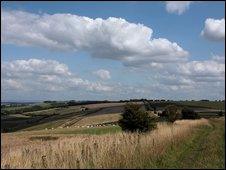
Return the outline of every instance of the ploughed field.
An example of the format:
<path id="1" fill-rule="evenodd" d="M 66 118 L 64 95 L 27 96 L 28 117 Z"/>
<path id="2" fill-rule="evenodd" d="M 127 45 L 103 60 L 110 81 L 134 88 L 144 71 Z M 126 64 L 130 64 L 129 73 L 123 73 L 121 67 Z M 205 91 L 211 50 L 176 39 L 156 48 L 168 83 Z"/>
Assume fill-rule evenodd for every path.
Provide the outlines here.
<path id="1" fill-rule="evenodd" d="M 3 132 L 9 132 L 21 130 L 36 130 L 58 128 L 64 128 L 75 127 L 80 125 L 95 124 L 100 124 L 105 122 L 109 122 L 116 121 L 120 118 L 120 115 L 123 110 L 125 103 L 104 103 L 102 104 L 93 104 L 78 106 L 70 106 L 62 108 L 53 108 L 44 110 L 29 112 L 20 113 L 16 114 L 1 115 L 1 125 L 2 123 L 1 130 Z M 85 107 L 88 110 L 81 110 Z"/>
<path id="2" fill-rule="evenodd" d="M 16 109 L 21 109 L 21 107 L 14 107 L 4 108 L 0 111 L 8 110 L 14 110 L 13 114 L 1 114 L 1 132 L 29 131 L 30 130 L 58 130 L 67 129 L 74 128 L 72 129 L 81 128 L 87 128 L 112 126 L 116 125 L 118 120 L 121 118 L 121 114 L 124 108 L 125 103 L 107 103 L 89 104 L 73 106 L 61 107 L 50 108 L 46 103 L 40 105 L 44 110 L 20 112 L 17 113 Z M 166 102 L 153 102 L 157 109 L 157 111 L 161 111 L 169 104 L 176 104 L 180 108 L 187 106 L 193 109 L 202 117 L 206 118 L 213 117 L 217 117 L 217 113 L 222 110 L 224 111 L 224 102 L 206 101 L 186 101 L 170 102 L 164 101 Z M 22 106 L 22 108 L 27 108 L 30 106 Z M 142 102 L 138 102 L 139 104 L 143 104 Z"/>

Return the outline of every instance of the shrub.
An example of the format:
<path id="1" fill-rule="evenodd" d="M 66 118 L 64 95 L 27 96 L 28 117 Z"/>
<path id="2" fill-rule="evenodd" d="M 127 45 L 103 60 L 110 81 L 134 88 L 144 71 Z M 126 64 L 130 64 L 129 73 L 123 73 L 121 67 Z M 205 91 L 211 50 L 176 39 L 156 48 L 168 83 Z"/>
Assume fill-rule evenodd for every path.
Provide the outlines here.
<path id="1" fill-rule="evenodd" d="M 223 116 L 224 114 L 221 110 L 219 113 L 218 111 L 218 116 Z"/>
<path id="2" fill-rule="evenodd" d="M 67 102 L 68 107 L 69 106 L 74 106 L 79 104 L 75 101 L 73 100 L 69 100 L 71 101 Z"/>
<path id="3" fill-rule="evenodd" d="M 153 110 L 153 109 L 150 102 L 148 100 L 144 99 L 142 100 L 144 104 L 144 106 L 146 111 L 150 111 Z"/>
<path id="4" fill-rule="evenodd" d="M 180 114 L 179 114 L 177 106 L 173 105 L 169 105 L 167 106 L 166 106 L 164 115 L 165 114 L 167 118 L 167 119 L 169 122 L 173 122 L 178 119 L 179 119 Z"/>
<path id="5" fill-rule="evenodd" d="M 198 114 L 193 110 L 189 108 L 185 107 L 184 109 L 183 107 L 181 114 L 182 112 L 182 119 L 195 119 L 199 118 Z"/>
<path id="6" fill-rule="evenodd" d="M 157 126 L 156 121 L 157 121 L 155 117 L 149 116 L 148 112 L 142 110 L 140 105 L 130 103 L 125 105 L 124 111 L 122 115 L 122 118 L 123 119 L 119 120 L 119 127 L 120 125 L 123 131 L 140 132 L 147 132 L 147 131 L 155 129 Z"/>
<path id="7" fill-rule="evenodd" d="M 157 113 L 156 109 L 157 111 L 156 106 L 153 106 L 154 113 L 156 114 Z"/>

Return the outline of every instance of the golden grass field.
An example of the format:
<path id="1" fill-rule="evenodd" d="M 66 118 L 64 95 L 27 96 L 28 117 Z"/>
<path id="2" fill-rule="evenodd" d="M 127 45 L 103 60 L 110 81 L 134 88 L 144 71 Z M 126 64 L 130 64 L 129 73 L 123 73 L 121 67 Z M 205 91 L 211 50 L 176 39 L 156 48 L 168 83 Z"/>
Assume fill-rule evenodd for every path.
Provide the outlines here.
<path id="1" fill-rule="evenodd" d="M 95 135 L 69 135 L 71 136 L 49 134 L 50 137 L 56 137 L 55 139 L 46 141 L 38 140 L 31 140 L 31 137 L 36 137 L 38 136 L 31 133 L 7 133 L 1 134 L 1 168 L 56 168 L 60 169 L 65 168 L 143 168 L 147 166 L 151 166 L 154 162 L 159 161 L 159 159 L 169 147 L 177 146 L 180 142 L 189 138 L 196 129 L 197 127 L 205 125 L 211 126 L 207 119 L 201 119 L 197 120 L 180 120 L 175 122 L 174 124 L 158 123 L 158 128 L 155 130 L 146 134 L 128 133 L 121 132 L 113 134 Z"/>
<path id="2" fill-rule="evenodd" d="M 100 124 L 104 122 L 110 122 L 108 121 L 113 122 L 118 121 L 121 117 L 121 113 L 109 113 L 111 114 L 95 115 L 88 116 L 82 119 L 75 124 L 76 126 L 80 126 L 91 125 Z"/>

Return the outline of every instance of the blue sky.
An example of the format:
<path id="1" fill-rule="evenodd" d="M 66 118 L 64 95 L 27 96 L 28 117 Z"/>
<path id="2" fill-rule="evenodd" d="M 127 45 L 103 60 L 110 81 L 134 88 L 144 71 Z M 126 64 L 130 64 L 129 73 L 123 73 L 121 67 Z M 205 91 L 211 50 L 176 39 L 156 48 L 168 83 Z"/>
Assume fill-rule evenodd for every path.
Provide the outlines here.
<path id="1" fill-rule="evenodd" d="M 181 71 L 173 71 L 176 81 L 173 88 L 167 83 L 161 85 L 162 76 L 170 77 L 162 73 L 166 71 L 172 76 L 168 67 L 176 68 L 178 63 L 167 63 L 163 64 L 164 69 L 157 70 L 146 66 L 138 66 L 134 65 L 131 67 L 126 65 L 124 60 L 116 59 L 121 56 L 113 56 L 117 58 L 111 58 L 103 56 L 99 57 L 93 57 L 87 49 L 79 50 L 75 51 L 71 50 L 61 50 L 46 48 L 42 46 L 31 44 L 25 46 L 21 46 L 18 41 L 22 42 L 25 40 L 17 37 L 17 44 L 15 41 L 15 35 L 13 38 L 8 36 L 1 45 L 2 51 L 2 61 L 10 63 L 19 60 L 23 60 L 36 59 L 45 61 L 48 60 L 53 60 L 66 65 L 71 73 L 85 81 L 86 79 L 91 83 L 103 83 L 105 86 L 114 87 L 114 90 L 107 90 L 103 92 L 100 90 L 88 90 L 80 87 L 65 89 L 57 91 L 46 90 L 46 92 L 37 89 L 35 93 L 25 90 L 26 82 L 20 82 L 22 89 L 7 88 L 1 92 L 4 100 L 20 100 L 22 95 L 25 100 L 34 100 L 51 99 L 55 100 L 78 99 L 92 99 L 96 100 L 109 99 L 139 98 L 143 97 L 148 98 L 191 99 L 197 99 L 206 98 L 211 99 L 224 98 L 224 84 L 222 80 L 222 76 L 225 72 L 221 70 L 216 73 L 209 68 L 214 63 L 213 67 L 218 67 L 223 68 L 222 62 L 215 63 L 211 61 L 214 56 L 225 58 L 224 42 L 220 41 L 213 41 L 201 35 L 201 31 L 204 29 L 206 18 L 212 18 L 216 20 L 224 19 L 225 11 L 224 2 L 194 2 L 189 4 L 189 8 L 179 15 L 177 12 L 167 12 L 165 2 L 2 2 L 1 7 L 3 11 L 20 11 L 27 12 L 26 16 L 34 14 L 41 16 L 46 13 L 52 15 L 59 13 L 64 14 L 71 14 L 83 17 L 88 17 L 93 19 L 100 18 L 105 21 L 110 17 L 120 18 L 124 19 L 129 23 L 140 24 L 153 30 L 152 37 L 154 39 L 163 38 L 175 43 L 189 53 L 184 67 L 188 68 L 191 73 L 185 77 L 177 73 Z M 202 64 L 203 72 L 210 73 L 206 75 L 202 74 L 204 79 L 212 74 L 220 80 L 218 84 L 213 79 L 213 85 L 209 86 L 206 81 L 197 84 L 197 69 L 191 64 L 194 60 Z M 105 70 L 110 73 L 110 78 L 105 78 L 101 79 L 99 74 L 94 73 L 99 70 Z M 180 86 L 181 78 L 193 83 L 186 85 L 194 88 L 193 89 L 188 87 L 184 89 Z M 11 82 L 10 85 L 2 83 L 2 86 L 11 86 L 12 82 L 16 82 L 19 78 L 12 80 L 12 77 L 5 77 L 6 82 Z M 215 88 L 215 84 L 220 90 L 213 90 L 211 94 L 207 93 L 211 88 Z M 7 27 L 1 32 L 7 32 L 7 35 L 12 35 Z M 138 92 L 143 89 L 144 93 Z M 123 92 L 128 90 L 128 94 Z M 131 88 L 130 92 L 127 87 Z"/>

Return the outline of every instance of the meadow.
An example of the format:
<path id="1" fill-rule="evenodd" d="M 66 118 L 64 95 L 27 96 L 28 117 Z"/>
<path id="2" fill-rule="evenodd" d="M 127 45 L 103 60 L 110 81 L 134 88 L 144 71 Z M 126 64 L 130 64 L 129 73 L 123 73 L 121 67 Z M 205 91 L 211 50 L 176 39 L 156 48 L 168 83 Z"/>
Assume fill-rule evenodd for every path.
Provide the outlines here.
<path id="1" fill-rule="evenodd" d="M 225 121 L 224 116 L 218 116 L 218 112 L 224 109 L 224 102 L 198 101 L 181 102 L 165 101 L 152 102 L 160 111 L 169 104 L 176 103 L 179 109 L 186 106 L 195 110 L 201 117 L 201 119 L 193 120 L 178 120 L 174 123 L 158 122 L 156 130 L 144 134 L 123 132 L 117 122 L 121 117 L 125 102 L 86 104 L 73 106 L 49 108 L 42 110 L 1 115 L 2 130 L 1 137 L 1 168 L 58 168 L 56 169 L 75 168 L 180 168 L 224 168 L 225 149 L 225 129 L 224 131 Z M 12 129 L 8 132 L 2 131 L 9 127 Z M 137 103 L 142 105 L 142 101 Z M 81 108 L 87 108 L 85 111 Z"/>
<path id="2" fill-rule="evenodd" d="M 130 133 L 121 132 L 119 128 L 117 132 L 107 131 L 101 135 L 92 131 L 88 134 L 84 131 L 80 131 L 81 134 L 73 135 L 54 134 L 42 135 L 35 133 L 20 132 L 12 134 L 2 134 L 3 141 L 2 142 L 2 161 L 1 168 L 224 168 L 224 117 L 218 118 L 191 120 L 178 120 L 173 124 L 159 123 L 157 129 L 146 134 Z M 14 146 L 14 141 L 18 142 Z"/>

